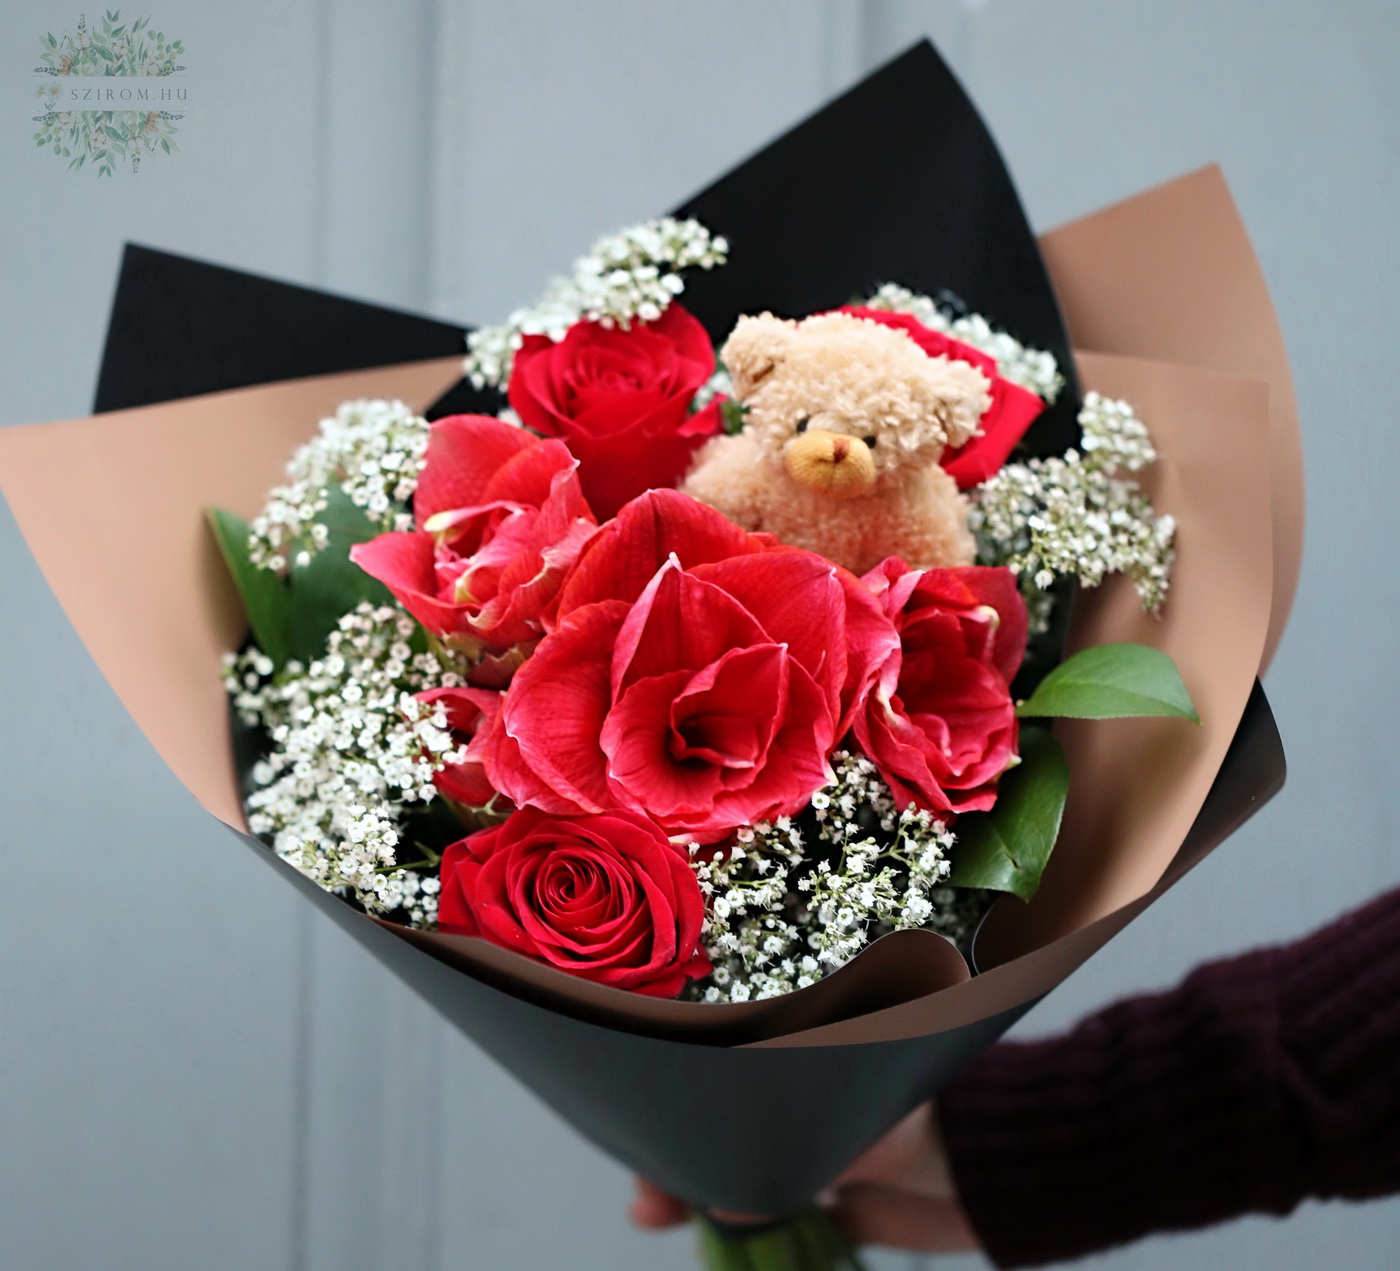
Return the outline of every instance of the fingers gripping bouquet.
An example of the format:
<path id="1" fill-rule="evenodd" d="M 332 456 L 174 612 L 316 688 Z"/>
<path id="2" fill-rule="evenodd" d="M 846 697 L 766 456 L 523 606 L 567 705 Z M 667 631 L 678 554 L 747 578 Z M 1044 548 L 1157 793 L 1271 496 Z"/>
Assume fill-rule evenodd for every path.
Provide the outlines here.
<path id="1" fill-rule="evenodd" d="M 533 306 L 471 336 L 464 380 L 443 362 L 257 388 L 122 413 L 119 463 L 146 446 L 192 473 L 177 508 L 152 484 L 145 559 L 190 537 L 192 511 L 206 505 L 228 576 L 207 583 L 191 552 L 169 568 L 173 659 L 143 665 L 141 641 L 110 644 L 112 606 L 85 616 L 93 564 L 53 548 L 34 483 L 55 433 L 19 439 L 1 459 L 10 503 L 103 667 L 189 785 L 325 910 L 593 1139 L 696 1206 L 798 1216 L 756 1234 L 702 1228 L 713 1265 L 842 1265 L 853 1256 L 805 1201 L 1247 816 L 1282 779 L 1276 734 L 1253 680 L 1279 632 L 1297 564 L 1296 457 L 1283 356 L 1258 274 L 1219 182 L 1199 177 L 1055 236 L 1044 244 L 1077 333 L 1106 352 L 1073 359 L 1041 258 L 980 120 L 930 49 L 922 45 L 724 179 L 677 214 L 605 238 Z M 297 316 L 297 334 L 261 352 L 250 331 L 234 332 L 241 385 L 434 352 L 451 330 L 164 257 L 135 255 L 124 276 L 102 381 L 111 406 L 173 396 L 121 342 L 150 295 L 221 288 Z M 223 652 L 241 797 L 231 801 L 209 658 Z M 191 588 L 225 588 L 234 581 L 249 635 L 233 653 L 241 620 L 189 617 Z M 205 376 L 197 324 L 182 362 L 186 394 L 234 386 Z M 1206 240 L 1240 268 L 1182 285 Z M 788 206 L 843 154 L 853 180 Z M 182 693 L 147 691 L 173 661 L 196 676 Z M 81 442 L 99 467 L 107 426 Z M 308 442 L 305 421 L 341 401 Z M 1165 278 L 1134 276 L 1138 254 Z"/>

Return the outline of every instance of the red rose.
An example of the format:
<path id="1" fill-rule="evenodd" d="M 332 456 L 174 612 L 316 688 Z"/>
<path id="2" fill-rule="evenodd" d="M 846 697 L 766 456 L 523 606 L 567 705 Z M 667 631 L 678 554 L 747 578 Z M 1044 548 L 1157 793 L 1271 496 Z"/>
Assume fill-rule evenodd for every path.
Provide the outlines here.
<path id="1" fill-rule="evenodd" d="M 414 497 L 416 531 L 385 534 L 351 549 L 351 559 L 384 584 L 425 628 L 472 653 L 502 650 L 542 635 L 541 615 L 597 524 L 579 486 L 576 462 L 562 442 L 540 440 L 524 430 L 488 416 L 454 416 L 437 421 L 431 428 L 426 460 Z"/>
<path id="2" fill-rule="evenodd" d="M 718 513 L 675 491 L 657 489 L 631 502 L 591 542 L 563 589 L 550 633 L 515 676 L 484 754 L 492 786 L 518 803 L 557 813 L 595 812 L 621 806 L 649 816 L 669 831 L 713 842 L 736 827 L 798 811 L 828 778 L 828 756 L 871 687 L 877 669 L 898 647 L 897 635 L 877 603 L 853 576 L 819 556 L 746 533 Z"/>
<path id="3" fill-rule="evenodd" d="M 1027 612 L 1010 569 L 977 567 L 916 571 L 892 556 L 863 578 L 899 631 L 900 647 L 885 660 L 875 686 L 854 723 L 855 736 L 903 807 L 911 801 L 936 813 L 987 810 L 995 804 L 997 780 L 1017 756 L 1018 726 L 1009 686 L 1024 656 L 1027 634 Z"/>
<path id="4" fill-rule="evenodd" d="M 940 464 L 955 480 L 960 489 L 966 490 L 984 482 L 1003 466 L 1012 450 L 1045 407 L 1045 402 L 1036 394 L 1000 376 L 995 359 L 971 346 L 930 328 L 912 315 L 848 305 L 843 311 L 905 332 L 931 357 L 943 356 L 970 364 L 985 375 L 990 384 L 991 404 L 980 419 L 980 433 L 960 447 L 944 452 Z"/>
<path id="5" fill-rule="evenodd" d="M 695 394 L 715 371 L 714 351 L 704 327 L 677 303 L 671 303 L 658 321 L 624 328 L 592 322 L 577 322 L 557 344 L 542 336 L 528 336 L 515 357 L 508 388 L 510 403 L 528 427 L 565 441 L 579 461 L 584 493 L 600 518 L 611 517 L 630 499 L 648 489 L 675 487 L 698 445 L 721 430 L 721 416 L 715 402 L 693 415 L 688 412 Z"/>
<path id="6" fill-rule="evenodd" d="M 417 694 L 417 700 L 429 705 L 441 703 L 445 709 L 448 727 L 456 746 L 466 745 L 462 762 L 445 766 L 434 775 L 434 785 L 446 798 L 470 808 L 481 808 L 488 804 L 495 792 L 486 778 L 482 762 L 482 752 L 492 724 L 500 708 L 501 693 L 485 689 L 459 687 L 450 687 L 430 690 Z"/>
<path id="7" fill-rule="evenodd" d="M 566 819 L 523 808 L 502 823 L 448 846 L 442 860 L 438 929 L 486 940 L 585 979 L 658 997 L 676 997 L 689 979 L 702 977 L 712 969 L 698 942 L 704 916 L 704 901 L 687 855 L 645 818 L 621 811 Z"/>

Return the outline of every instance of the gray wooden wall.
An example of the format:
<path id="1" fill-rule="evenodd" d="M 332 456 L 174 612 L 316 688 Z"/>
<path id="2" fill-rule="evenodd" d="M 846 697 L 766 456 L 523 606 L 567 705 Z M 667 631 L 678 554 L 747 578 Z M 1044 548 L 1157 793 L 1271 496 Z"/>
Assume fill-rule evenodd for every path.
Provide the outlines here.
<path id="1" fill-rule="evenodd" d="M 1395 746 L 1400 456 L 1393 404 L 1400 399 L 1400 257 L 1393 244 L 1400 166 L 1400 6 L 1377 0 L 717 0 L 682 5 L 650 0 L 153 1 L 130 8 L 186 42 L 193 102 L 175 157 L 101 183 L 32 148 L 26 107 L 39 35 L 75 21 L 81 0 L 6 0 L 0 25 L 0 424 L 86 412 L 121 242 L 128 238 L 467 321 L 495 320 L 602 232 L 665 208 L 912 39 L 930 33 L 967 82 L 1001 141 L 1035 224 L 1045 227 L 1209 160 L 1221 160 L 1265 264 L 1293 355 L 1305 429 L 1312 520 L 1298 608 L 1269 684 L 1293 763 L 1289 788 L 1273 807 L 1027 1019 L 1022 1033 L 1045 1032 L 1124 991 L 1168 983 L 1199 958 L 1302 931 L 1400 878 Z M 690 1266 L 688 1238 L 637 1235 L 621 1216 L 628 1181 L 386 975 L 195 807 L 122 712 L 47 593 L 7 511 L 0 512 L 0 1266 L 15 1271 L 228 1271 Z M 1252 1219 L 1213 1233 L 1152 1242 L 1100 1260 L 1099 1267 L 1372 1268 L 1390 1264 L 1400 1243 L 1400 1200 L 1360 1206 L 1307 1206 L 1287 1224 Z M 893 1254 L 874 1260 L 883 1271 L 926 1264 Z"/>

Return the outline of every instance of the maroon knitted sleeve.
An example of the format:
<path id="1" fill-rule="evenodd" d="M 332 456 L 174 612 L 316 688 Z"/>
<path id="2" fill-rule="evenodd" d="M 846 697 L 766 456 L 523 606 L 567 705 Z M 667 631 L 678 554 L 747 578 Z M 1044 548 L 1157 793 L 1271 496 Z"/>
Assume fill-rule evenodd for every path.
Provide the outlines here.
<path id="1" fill-rule="evenodd" d="M 1400 892 L 1395 890 L 1302 940 L 1200 967 L 1173 991 L 1127 1000 L 1094 1015 L 1062 1038 L 994 1046 L 940 1095 L 937 1108 L 960 1196 L 990 1257 L 1001 1267 L 1037 1265 L 1101 1250 L 1158 1231 L 1201 1227 L 1252 1211 L 1286 1215 L 1305 1197 L 1363 1198 L 1400 1190 Z"/>

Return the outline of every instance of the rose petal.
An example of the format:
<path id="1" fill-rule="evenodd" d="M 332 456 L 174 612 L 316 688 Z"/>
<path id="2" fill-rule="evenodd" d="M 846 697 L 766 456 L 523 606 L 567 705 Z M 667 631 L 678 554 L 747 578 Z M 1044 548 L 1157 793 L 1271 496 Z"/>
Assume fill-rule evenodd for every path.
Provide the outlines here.
<path id="1" fill-rule="evenodd" d="M 985 482 L 1000 469 L 1031 425 L 1045 409 L 1045 402 L 1036 394 L 1000 377 L 995 377 L 992 384 L 992 404 L 980 420 L 980 433 L 955 450 L 945 452 L 940 463 L 963 491 Z"/>
<path id="2" fill-rule="evenodd" d="M 500 825 L 462 840 L 445 849 L 441 874 L 440 929 L 477 936 L 581 978 L 657 996 L 674 996 L 688 980 L 705 974 L 711 967 L 697 944 L 704 919 L 704 900 L 687 859 L 651 821 L 622 811 L 562 819 L 531 809 L 521 809 Z"/>

